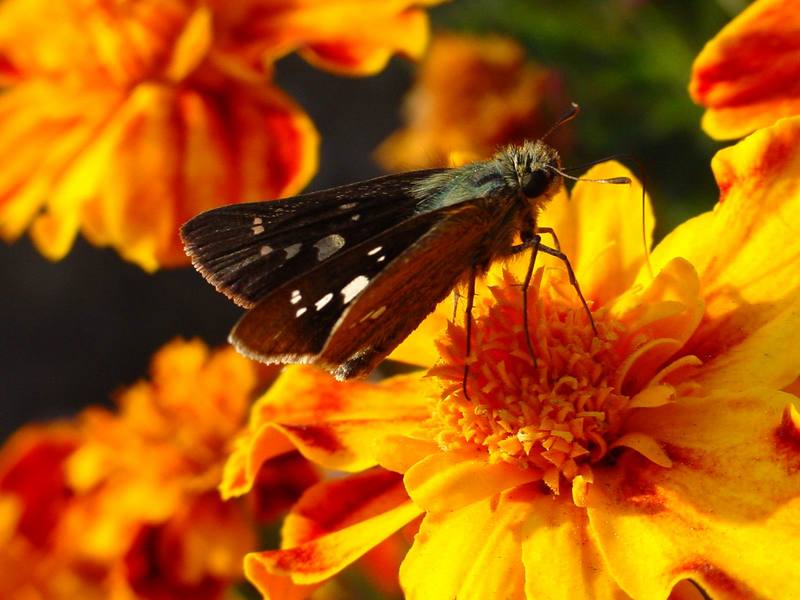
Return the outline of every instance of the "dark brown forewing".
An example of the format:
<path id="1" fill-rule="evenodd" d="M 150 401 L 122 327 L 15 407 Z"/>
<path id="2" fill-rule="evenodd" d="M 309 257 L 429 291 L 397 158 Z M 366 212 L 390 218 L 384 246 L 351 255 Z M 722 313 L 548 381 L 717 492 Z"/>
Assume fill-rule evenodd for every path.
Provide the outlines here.
<path id="1" fill-rule="evenodd" d="M 483 210 L 474 203 L 465 203 L 447 210 L 447 216 L 375 278 L 337 323 L 321 354 L 312 361 L 330 370 L 337 378 L 342 379 L 366 375 L 418 326 L 421 321 L 443 300 L 472 265 L 487 258 L 480 255 L 492 222 L 486 219 Z"/>
<path id="2" fill-rule="evenodd" d="M 270 292 L 242 317 L 231 333 L 230 340 L 242 353 L 264 362 L 317 362 L 317 356 L 322 350 L 334 327 L 344 312 L 359 296 L 358 292 L 411 248 L 444 218 L 441 213 L 428 213 L 415 216 L 387 229 L 368 241 L 340 253 Z M 413 278 L 416 274 L 409 272 L 408 277 Z"/>
<path id="3" fill-rule="evenodd" d="M 335 259 L 337 255 L 413 216 L 418 199 L 411 193 L 412 187 L 422 179 L 443 170 L 428 170 L 388 176 L 280 200 L 225 206 L 202 213 L 185 224 L 181 230 L 186 250 L 195 266 L 211 284 L 238 304 L 248 308 L 287 281 L 313 269 L 321 263 Z"/>

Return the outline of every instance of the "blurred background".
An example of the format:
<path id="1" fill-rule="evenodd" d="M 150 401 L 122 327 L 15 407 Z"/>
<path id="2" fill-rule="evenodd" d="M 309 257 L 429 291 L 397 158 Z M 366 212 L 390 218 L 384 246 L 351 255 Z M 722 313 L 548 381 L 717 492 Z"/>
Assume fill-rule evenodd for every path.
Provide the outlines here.
<path id="1" fill-rule="evenodd" d="M 658 238 L 688 217 L 710 208 L 718 196 L 708 164 L 718 146 L 699 129 L 701 109 L 693 105 L 686 90 L 692 62 L 702 47 L 747 2 L 732 0 L 693 2 L 604 1 L 460 0 L 430 9 L 435 31 L 508 36 L 520 44 L 527 61 L 552 75 L 543 93 L 550 94 L 547 111 L 532 127 L 540 132 L 573 100 L 581 105 L 582 113 L 554 143 L 560 145 L 566 167 L 572 167 L 617 154 L 633 155 L 637 160 L 622 159 L 645 179 L 656 208 Z M 0 275 L 3 281 L 0 309 L 5 316 L 0 343 L 0 437 L 5 438 L 23 422 L 73 414 L 85 405 L 108 403 L 115 390 L 145 375 L 152 352 L 173 337 L 199 337 L 213 345 L 222 344 L 240 311 L 189 268 L 164 269 L 150 275 L 110 250 L 97 248 L 80 239 L 64 260 L 51 264 L 24 235 L 17 243 L 0 247 Z M 396 57 L 380 75 L 362 78 L 341 77 L 318 70 L 293 54 L 277 62 L 276 83 L 307 112 L 322 135 L 319 170 L 307 189 L 312 190 L 351 182 L 386 172 L 375 159 L 375 150 L 404 123 L 414 107 L 403 101 L 416 79 L 419 67 Z M 469 94 L 458 85 L 473 75 L 451 70 L 442 85 Z"/>

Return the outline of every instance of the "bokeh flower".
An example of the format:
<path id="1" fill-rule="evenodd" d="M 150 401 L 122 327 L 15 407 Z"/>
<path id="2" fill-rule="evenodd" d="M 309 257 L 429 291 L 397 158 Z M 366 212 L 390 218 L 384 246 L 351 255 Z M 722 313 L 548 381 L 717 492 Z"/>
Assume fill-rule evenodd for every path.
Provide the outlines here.
<path id="1" fill-rule="evenodd" d="M 562 81 L 557 74 L 527 59 L 524 49 L 512 39 L 498 36 L 478 37 L 449 33 L 439 33 L 433 38 L 429 52 L 419 68 L 416 83 L 405 100 L 406 126 L 392 134 L 377 150 L 377 159 L 386 169 L 398 171 L 446 165 L 452 152 L 461 152 L 486 158 L 503 145 L 540 137 L 568 105 L 564 95 Z"/>
<path id="2" fill-rule="evenodd" d="M 316 472 L 295 453 L 280 458 L 283 480 L 268 476 L 277 465 L 269 464 L 259 474 L 255 494 L 247 501 L 223 502 L 216 490 L 231 437 L 244 425 L 252 396 L 263 379 L 255 365 L 229 349 L 212 352 L 200 341 L 173 341 L 154 355 L 150 380 L 143 380 L 120 393 L 118 413 L 102 408 L 88 408 L 75 421 L 23 428 L 8 441 L 0 454 L 0 528 L 4 542 L 0 557 L 0 591 L 3 598 L 110 598 L 115 599 L 220 598 L 231 583 L 241 579 L 241 557 L 256 544 L 255 522 L 274 517 L 317 479 Z"/>
<path id="3" fill-rule="evenodd" d="M 9 0 L 0 4 L 0 85 L 9 86 L 0 98 L 0 155 L 5 166 L 0 177 L 0 235 L 10 242 L 28 229 L 41 253 L 55 260 L 66 255 L 80 230 L 93 244 L 112 246 L 124 257 L 148 270 L 187 263 L 177 235 L 178 226 L 195 214 L 221 204 L 272 198 L 298 192 L 316 171 L 318 136 L 307 114 L 270 82 L 273 61 L 295 50 L 320 67 L 358 76 L 379 71 L 394 52 L 419 57 L 427 39 L 427 20 L 422 7 L 437 0 L 412 0 L 388 3 L 334 1 L 323 4 L 265 0 L 201 3 L 185 0 L 110 3 L 70 0 L 53 5 L 37 0 Z"/>
<path id="4" fill-rule="evenodd" d="M 571 257 L 598 329 L 595 333 L 560 263 L 545 260 L 529 293 L 535 362 L 525 348 L 519 281 L 527 261 L 493 267 L 478 295 L 467 397 L 462 390 L 465 338 L 463 325 L 446 324 L 432 353 L 429 332 L 447 320 L 439 316 L 408 339 L 393 356 L 430 369 L 379 381 L 338 383 L 311 367 L 289 367 L 253 408 L 251 420 L 227 466 L 223 489 L 230 496 L 248 492 L 260 462 L 293 448 L 324 467 L 353 472 L 348 477 L 316 484 L 304 494 L 285 520 L 281 548 L 247 555 L 246 575 L 270 599 L 303 592 L 336 573 L 393 532 L 423 518 L 399 573 L 406 598 L 663 598 L 693 590 L 687 579 L 697 582 L 713 598 L 800 596 L 795 559 L 800 553 L 800 421 L 793 388 L 800 372 L 796 341 L 800 335 L 800 238 L 792 221 L 800 206 L 800 118 L 783 120 L 718 153 L 711 164 L 721 192 L 717 208 L 681 224 L 654 249 L 649 271 L 641 238 L 640 190 L 582 182 L 547 205 L 538 222 L 559 232 L 562 249 Z M 624 167 L 610 162 L 591 169 L 589 177 L 627 176 Z"/>
<path id="5" fill-rule="evenodd" d="M 800 86 L 796 83 L 800 78 L 800 9 L 794 0 L 756 0 L 729 23 L 707 44 L 695 60 L 690 85 L 691 98 L 707 109 L 702 120 L 703 130 L 716 139 L 733 139 L 747 134 L 758 128 L 770 125 L 782 117 L 800 114 Z"/>

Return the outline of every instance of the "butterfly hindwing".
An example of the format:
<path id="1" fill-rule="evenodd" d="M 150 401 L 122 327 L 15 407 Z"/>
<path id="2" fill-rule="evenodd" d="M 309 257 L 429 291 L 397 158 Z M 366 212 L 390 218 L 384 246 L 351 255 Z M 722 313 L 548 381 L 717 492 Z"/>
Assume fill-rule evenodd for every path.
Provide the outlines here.
<path id="1" fill-rule="evenodd" d="M 421 179 L 442 170 L 429 170 L 381 177 L 366 181 L 280 200 L 225 206 L 202 213 L 184 225 L 181 232 L 187 251 L 198 270 L 218 289 L 240 305 L 249 308 L 279 286 L 303 273 L 308 272 L 337 254 L 355 246 L 413 215 L 417 200 L 411 193 L 411 187 Z"/>

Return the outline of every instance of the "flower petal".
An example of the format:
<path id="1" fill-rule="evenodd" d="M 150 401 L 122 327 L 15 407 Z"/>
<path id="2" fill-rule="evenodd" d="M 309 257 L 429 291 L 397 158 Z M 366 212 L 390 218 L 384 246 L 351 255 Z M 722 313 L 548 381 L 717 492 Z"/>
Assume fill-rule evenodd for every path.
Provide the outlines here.
<path id="1" fill-rule="evenodd" d="M 683 256 L 697 268 L 707 313 L 683 352 L 697 355 L 715 375 L 725 379 L 724 371 L 736 380 L 735 370 L 744 369 L 754 377 L 749 383 L 781 388 L 800 373 L 800 356 L 791 350 L 792 341 L 800 337 L 799 295 L 800 283 L 800 237 L 794 223 L 800 209 L 800 118 L 790 118 L 757 132 L 734 146 L 718 152 L 712 164 L 721 192 L 720 202 L 712 213 L 701 215 L 678 228 L 655 249 L 652 260 L 657 269 L 676 256 Z M 733 351 L 743 341 L 747 345 Z"/>
<path id="2" fill-rule="evenodd" d="M 614 468 L 595 470 L 595 483 L 590 490 L 588 504 L 590 523 L 611 571 L 625 591 L 635 597 L 665 597 L 677 582 L 688 577 L 698 581 L 712 596 L 731 597 L 792 597 L 800 594 L 800 582 L 794 577 L 795 557 L 800 553 L 800 430 L 790 407 L 794 396 L 762 388 L 740 393 L 721 392 L 704 398 L 683 398 L 668 406 L 641 411 L 631 417 L 627 426 L 659 440 L 672 461 L 672 468 L 661 468 L 635 453 L 624 453 Z"/>
<path id="3" fill-rule="evenodd" d="M 298 49 L 305 58 L 316 65 L 332 71 L 350 75 L 370 75 L 381 70 L 395 52 L 417 59 L 424 50 L 428 36 L 428 23 L 426 13 L 416 6 L 437 4 L 442 0 L 399 0 L 388 2 L 351 1 L 337 0 L 324 3 L 300 3 L 283 0 L 256 0 L 243 7 L 234 4 L 221 10 L 218 18 L 225 23 L 221 28 L 230 30 L 220 43 L 226 51 L 255 64 L 262 60 L 273 60 Z"/>
<path id="4" fill-rule="evenodd" d="M 483 452 L 453 452 L 436 452 L 414 465 L 405 473 L 404 482 L 410 496 L 419 505 L 429 512 L 441 512 L 456 509 L 491 496 L 503 491 L 541 478 L 542 474 L 534 469 L 523 469 L 518 466 L 505 463 L 490 464 Z"/>
<path id="5" fill-rule="evenodd" d="M 418 516 L 422 510 L 408 500 L 399 475 L 379 469 L 374 469 L 345 479 L 323 482 L 307 490 L 286 520 L 281 550 L 249 554 L 245 560 L 245 572 L 248 578 L 266 596 L 277 597 L 273 588 L 285 578 L 302 585 L 318 583 L 332 576 Z"/>
<path id="6" fill-rule="evenodd" d="M 582 182 L 577 182 L 568 200 L 565 194 L 559 194 L 546 206 L 538 220 L 538 226 L 552 227 L 558 236 L 562 250 L 570 259 L 585 297 L 594 303 L 595 307 L 604 305 L 610 300 L 629 288 L 639 270 L 645 263 L 645 244 L 651 245 L 654 219 L 649 197 L 645 198 L 644 215 L 642 209 L 641 185 L 628 169 L 614 160 L 592 167 L 583 177 L 593 179 L 617 177 L 630 177 L 633 183 L 629 186 Z M 543 243 L 553 246 L 550 236 L 544 234 Z M 561 263 L 548 258 L 545 263 L 563 267 Z M 645 220 L 646 240 L 642 233 L 642 219 Z"/>
<path id="7" fill-rule="evenodd" d="M 384 436 L 406 434 L 416 430 L 429 416 L 428 401 L 439 393 L 439 388 L 433 380 L 414 375 L 393 377 L 378 384 L 355 381 L 340 383 L 323 371 L 312 367 L 288 367 L 252 409 L 250 426 L 237 443 L 236 450 L 229 460 L 221 488 L 226 496 L 239 495 L 249 490 L 262 463 L 267 459 L 294 448 L 311 460 L 331 469 L 358 471 L 374 465 L 381 440 Z"/>
<path id="8" fill-rule="evenodd" d="M 528 514 L 522 529 L 522 559 L 525 566 L 525 598 L 541 598 L 571 600 L 618 599 L 627 598 L 610 575 L 598 551 L 596 543 L 587 527 L 586 511 L 563 499 L 526 487 L 510 494 L 529 504 Z"/>
<path id="9" fill-rule="evenodd" d="M 473 503 L 454 511 L 427 514 L 400 569 L 401 586 L 409 600 L 446 600 L 454 598 L 461 600 L 495 598 L 522 599 L 524 582 L 519 536 L 519 528 L 530 511 L 527 502 L 513 500 L 503 497 Z"/>
<path id="10" fill-rule="evenodd" d="M 707 133 L 716 139 L 729 139 L 743 136 L 758 128 L 770 125 L 780 118 L 800 113 L 800 89 L 786 83 L 796 81 L 800 76 L 800 45 L 797 34 L 800 29 L 800 13 L 792 2 L 785 0 L 761 0 L 754 2 L 720 31 L 704 48 L 694 62 L 689 89 L 693 99 L 707 108 L 702 124 Z"/>

